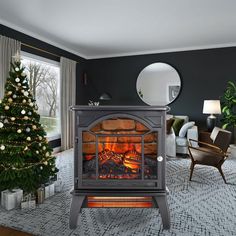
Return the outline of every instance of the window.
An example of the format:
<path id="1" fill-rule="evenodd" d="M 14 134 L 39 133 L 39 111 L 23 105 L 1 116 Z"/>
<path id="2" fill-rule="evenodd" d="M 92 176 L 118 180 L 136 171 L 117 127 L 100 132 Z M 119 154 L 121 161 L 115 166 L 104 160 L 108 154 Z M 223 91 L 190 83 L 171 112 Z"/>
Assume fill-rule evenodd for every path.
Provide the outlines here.
<path id="1" fill-rule="evenodd" d="M 25 72 L 27 73 L 27 77 L 29 81 L 29 86 L 39 108 L 38 112 L 41 116 L 40 121 L 44 128 L 47 133 L 47 135 L 50 140 L 54 139 L 59 138 L 60 133 L 60 70 L 59 63 L 51 60 L 28 53 L 22 52 L 22 63 L 25 67 Z"/>

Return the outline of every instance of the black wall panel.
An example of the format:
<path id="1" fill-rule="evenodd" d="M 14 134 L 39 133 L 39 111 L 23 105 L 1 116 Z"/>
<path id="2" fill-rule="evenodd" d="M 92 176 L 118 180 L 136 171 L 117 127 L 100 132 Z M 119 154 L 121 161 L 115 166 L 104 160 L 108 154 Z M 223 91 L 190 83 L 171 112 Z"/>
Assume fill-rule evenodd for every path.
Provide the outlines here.
<path id="1" fill-rule="evenodd" d="M 236 47 L 225 48 L 176 52 L 156 54 L 100 59 L 89 60 L 87 63 L 88 78 L 90 90 L 89 98 L 96 101 L 100 92 L 107 91 L 112 95 L 112 100 L 105 103 L 115 105 L 139 105 L 144 104 L 139 98 L 136 92 L 136 79 L 143 68 L 152 63 L 157 62 L 164 62 L 169 64 L 176 68 L 180 75 L 182 84 L 181 93 L 179 97 L 170 105 L 172 114 L 184 114 L 189 115 L 191 120 L 195 120 L 199 125 L 203 126 L 207 115 L 202 114 L 203 101 L 206 99 L 218 99 L 223 93 L 228 80 L 236 80 Z"/>

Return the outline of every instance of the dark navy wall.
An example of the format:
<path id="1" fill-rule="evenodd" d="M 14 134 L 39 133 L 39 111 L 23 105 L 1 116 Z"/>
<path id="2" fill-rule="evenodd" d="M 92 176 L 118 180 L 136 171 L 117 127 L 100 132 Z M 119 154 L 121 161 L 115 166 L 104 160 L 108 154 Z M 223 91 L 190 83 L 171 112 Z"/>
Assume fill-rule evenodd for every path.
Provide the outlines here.
<path id="1" fill-rule="evenodd" d="M 165 62 L 176 68 L 180 75 L 182 83 L 181 93 L 177 100 L 170 105 L 172 114 L 184 114 L 189 115 L 191 120 L 196 120 L 200 126 L 204 126 L 206 115 L 201 114 L 204 99 L 219 99 L 225 88 L 228 80 L 236 80 L 236 47 L 225 48 L 177 52 L 123 57 L 89 60 L 87 63 L 88 79 L 90 90 L 89 98 L 96 101 L 100 92 L 105 91 L 110 93 L 113 97 L 109 104 L 118 105 L 139 105 L 144 104 L 139 98 L 136 92 L 136 79 L 143 68 L 152 63 L 157 62 Z"/>

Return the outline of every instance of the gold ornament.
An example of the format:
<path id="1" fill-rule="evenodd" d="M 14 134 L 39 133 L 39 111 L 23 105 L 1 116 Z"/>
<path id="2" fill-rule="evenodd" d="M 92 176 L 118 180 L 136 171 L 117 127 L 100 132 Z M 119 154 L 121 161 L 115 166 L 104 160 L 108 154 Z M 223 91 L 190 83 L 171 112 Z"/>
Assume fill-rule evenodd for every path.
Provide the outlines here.
<path id="1" fill-rule="evenodd" d="M 55 168 L 52 168 L 52 171 L 55 171 Z"/>
<path id="2" fill-rule="evenodd" d="M 26 100 L 24 99 L 23 98 L 22 103 L 26 103 Z"/>
<path id="3" fill-rule="evenodd" d="M 43 170 L 43 168 L 44 167 L 40 166 L 40 169 Z"/>
<path id="4" fill-rule="evenodd" d="M 43 146 L 43 150 L 46 150 L 46 148 L 47 147 Z"/>
<path id="5" fill-rule="evenodd" d="M 23 71 L 21 74 L 22 77 L 26 76 L 26 75 Z"/>
<path id="6" fill-rule="evenodd" d="M 48 162 L 46 161 L 42 163 L 45 165 L 48 165 Z"/>
<path id="7" fill-rule="evenodd" d="M 34 104 L 31 102 L 30 101 L 29 106 L 33 107 Z"/>
<path id="8" fill-rule="evenodd" d="M 27 137 L 26 139 L 27 141 L 31 141 L 31 137 Z"/>
<path id="9" fill-rule="evenodd" d="M 31 101 L 31 99 L 28 99 L 29 104 Z"/>
<path id="10" fill-rule="evenodd" d="M 42 138 L 43 137 L 39 136 L 39 140 L 42 140 Z"/>
<path id="11" fill-rule="evenodd" d="M 49 152 L 47 152 L 46 155 L 47 158 L 49 156 Z"/>
<path id="12" fill-rule="evenodd" d="M 21 133 L 22 131 L 23 130 L 19 129 L 18 128 L 17 133 Z"/>
<path id="13" fill-rule="evenodd" d="M 8 93 L 6 94 L 11 95 L 12 93 L 12 91 L 8 91 Z"/>
<path id="14" fill-rule="evenodd" d="M 11 109 L 10 108 L 10 107 L 6 105 L 4 109 L 7 110 Z"/>
<path id="15" fill-rule="evenodd" d="M 42 145 L 40 142 L 39 144 L 40 148 Z"/>
<path id="16" fill-rule="evenodd" d="M 0 98 L 0 103 L 1 105 L 2 101 Z"/>
<path id="17" fill-rule="evenodd" d="M 26 91 L 22 94 L 24 94 L 24 96 L 28 96 L 30 94 Z"/>
<path id="18" fill-rule="evenodd" d="M 16 84 L 20 87 L 21 85 L 21 83 Z"/>
<path id="19" fill-rule="evenodd" d="M 39 154 L 39 151 L 37 149 L 36 154 Z"/>
<path id="20" fill-rule="evenodd" d="M 23 118 L 24 120 L 28 120 L 29 119 L 28 116 L 24 116 Z"/>
<path id="21" fill-rule="evenodd" d="M 27 145 L 24 149 L 24 151 L 28 150 L 28 149 Z"/>
<path id="22" fill-rule="evenodd" d="M 36 125 L 33 125 L 32 127 L 34 130 L 37 129 Z"/>
<path id="23" fill-rule="evenodd" d="M 9 98 L 8 101 L 10 103 L 14 100 L 11 98 Z"/>
<path id="24" fill-rule="evenodd" d="M 5 146 L 3 145 L 1 145 L 0 148 L 1 150 L 5 150 Z"/>
<path id="25" fill-rule="evenodd" d="M 15 121 L 16 118 L 14 117 L 9 118 L 12 120 L 10 121 Z"/>

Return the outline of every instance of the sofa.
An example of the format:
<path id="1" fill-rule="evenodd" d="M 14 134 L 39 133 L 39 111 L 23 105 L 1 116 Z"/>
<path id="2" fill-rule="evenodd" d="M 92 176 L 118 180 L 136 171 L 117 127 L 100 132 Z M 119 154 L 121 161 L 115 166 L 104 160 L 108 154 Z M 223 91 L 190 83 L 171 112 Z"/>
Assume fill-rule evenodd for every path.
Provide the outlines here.
<path id="1" fill-rule="evenodd" d="M 188 154 L 188 145 L 189 139 L 199 140 L 198 139 L 198 128 L 195 124 L 195 122 L 189 122 L 189 118 L 188 116 L 180 115 L 171 115 L 167 114 L 167 119 L 175 118 L 184 120 L 181 128 L 179 132 L 180 133 L 175 133 L 174 129 L 172 126 L 169 134 L 166 134 L 166 155 L 170 157 L 176 157 L 176 154 Z M 194 146 L 198 146 L 198 144 L 194 142 L 191 144 Z"/>

